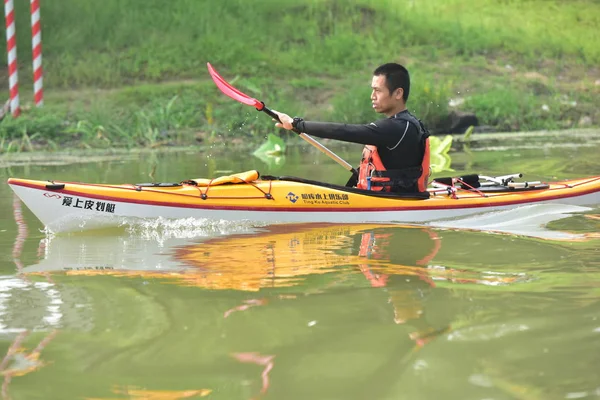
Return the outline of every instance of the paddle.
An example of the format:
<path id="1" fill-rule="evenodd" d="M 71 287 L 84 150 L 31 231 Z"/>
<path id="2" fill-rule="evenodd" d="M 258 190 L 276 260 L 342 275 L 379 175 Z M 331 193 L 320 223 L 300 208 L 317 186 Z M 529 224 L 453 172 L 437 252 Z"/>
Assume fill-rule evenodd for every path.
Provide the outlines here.
<path id="1" fill-rule="evenodd" d="M 208 70 L 217 87 L 227 96 L 241 103 L 255 107 L 257 111 L 262 111 L 277 121 L 281 122 L 277 114 L 267 107 L 263 102 L 253 98 L 243 93 L 231 85 L 220 76 L 210 63 L 207 63 Z M 347 170 L 358 176 L 358 172 L 347 162 L 320 143 L 305 133 L 299 132 L 295 132 L 303 139 L 330 157 Z"/>

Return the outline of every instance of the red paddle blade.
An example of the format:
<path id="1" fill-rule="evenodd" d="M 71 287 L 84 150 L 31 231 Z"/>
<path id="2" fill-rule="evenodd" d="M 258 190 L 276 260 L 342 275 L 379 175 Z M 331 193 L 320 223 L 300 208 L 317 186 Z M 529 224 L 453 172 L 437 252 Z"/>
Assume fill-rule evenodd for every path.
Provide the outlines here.
<path id="1" fill-rule="evenodd" d="M 255 99 L 243 93 L 229 84 L 225 79 L 220 76 L 210 63 L 207 63 L 208 71 L 216 85 L 225 95 L 241 103 L 248 105 L 253 106 L 260 111 L 265 106 L 262 102 Z"/>

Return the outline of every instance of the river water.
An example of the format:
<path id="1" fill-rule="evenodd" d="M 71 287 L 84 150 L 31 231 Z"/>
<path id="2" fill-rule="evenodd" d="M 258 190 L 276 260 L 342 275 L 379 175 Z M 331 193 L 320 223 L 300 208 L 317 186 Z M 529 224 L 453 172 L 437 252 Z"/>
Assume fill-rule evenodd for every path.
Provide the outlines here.
<path id="1" fill-rule="evenodd" d="M 0 342 L 1 396 L 7 399 L 323 399 L 600 399 L 600 207 L 534 206 L 457 221 L 440 226 L 296 224 L 275 226 L 190 220 L 146 222 L 108 231 L 50 235 L 4 184 L 0 186 Z M 258 160 L 248 149 L 228 150 L 214 146 L 210 149 L 111 155 L 49 154 L 37 157 L 1 160 L 0 178 L 17 177 L 112 183 L 183 180 L 257 169 L 263 174 L 293 175 L 343 184 L 347 172 L 323 155 L 307 147 L 293 147 L 283 159 Z M 600 175 L 600 133 L 582 135 L 539 135 L 522 141 L 492 136 L 479 147 L 451 153 L 449 168 L 436 176 L 473 172 L 489 175 L 521 172 L 532 181 Z M 354 162 L 358 147 L 332 147 L 343 157 Z"/>

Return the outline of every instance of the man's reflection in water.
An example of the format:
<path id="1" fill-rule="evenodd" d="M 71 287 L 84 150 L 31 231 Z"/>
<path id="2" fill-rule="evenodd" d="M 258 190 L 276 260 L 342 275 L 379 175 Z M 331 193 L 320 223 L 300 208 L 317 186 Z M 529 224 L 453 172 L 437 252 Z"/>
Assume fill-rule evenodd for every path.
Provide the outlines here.
<path id="1" fill-rule="evenodd" d="M 415 230 L 411 230 L 411 241 L 397 242 L 393 233 L 375 229 L 364 233 L 360 236 L 359 256 L 366 259 L 365 263 L 359 265 L 359 269 L 372 286 L 378 288 L 385 288 L 389 295 L 388 302 L 393 306 L 393 319 L 396 324 L 405 324 L 414 328 L 409 337 L 415 342 L 417 346 L 421 347 L 436 337 L 449 331 L 451 326 L 434 327 L 425 317 L 425 301 L 435 284 L 425 267 L 432 261 L 441 248 L 441 240 L 435 231 L 424 228 L 419 230 L 428 236 L 422 235 L 424 240 L 414 241 Z M 392 254 L 392 249 L 402 249 L 401 259 L 406 260 L 407 265 L 397 264 L 391 261 L 397 256 Z M 386 269 L 384 264 L 389 264 L 394 273 L 390 274 L 382 273 Z M 379 273 L 374 271 L 370 264 L 370 260 L 376 260 L 375 266 Z M 399 229 L 394 233 L 400 233 Z M 418 258 L 414 256 L 420 254 Z"/>
<path id="2" fill-rule="evenodd" d="M 354 275 L 353 271 L 360 273 L 368 280 L 370 286 L 386 292 L 391 309 L 390 315 L 394 323 L 408 328 L 408 338 L 415 344 L 411 351 L 402 344 L 398 345 L 401 350 L 397 355 L 383 356 L 380 376 L 399 371 L 399 365 L 405 365 L 410 361 L 417 351 L 435 338 L 449 331 L 451 326 L 443 321 L 432 323 L 427 319 L 426 302 L 436 286 L 427 267 L 441 248 L 441 241 L 434 230 L 415 228 L 387 227 L 375 227 L 366 230 L 357 229 L 340 234 L 349 239 L 343 246 L 339 246 L 339 236 L 329 234 L 327 230 L 321 230 L 320 240 L 302 231 L 291 239 L 287 238 L 293 247 L 303 245 L 304 254 L 300 255 L 298 261 L 304 268 L 312 263 L 314 269 L 318 269 L 317 256 L 325 248 L 330 254 L 318 256 L 328 263 L 336 263 L 339 267 L 333 283 L 347 281 L 348 277 Z M 270 388 L 269 374 L 277 369 L 276 354 L 260 354 L 256 349 L 245 349 L 244 352 L 235 352 L 230 355 L 239 362 L 255 364 L 261 368 L 260 378 L 261 386 L 259 396 L 265 395 Z M 277 295 L 276 299 L 267 297 L 247 299 L 241 304 L 224 312 L 223 317 L 228 319 L 233 313 L 246 312 L 256 307 L 267 306 L 272 301 L 298 299 L 300 295 L 286 294 L 285 296 Z M 281 270 L 296 264 L 285 257 L 286 246 L 281 247 L 277 242 L 278 255 L 270 253 L 268 262 L 275 262 L 275 267 Z M 304 295 L 327 292 L 332 287 L 331 282 L 319 286 L 317 293 L 309 289 Z M 287 369 L 289 361 L 285 357 L 280 360 L 280 368 Z M 347 248 L 353 250 L 351 255 L 342 255 Z M 310 247 L 306 244 L 312 241 L 317 242 L 316 246 Z M 320 348 L 320 338 L 312 345 Z M 327 339 L 322 343 L 330 343 Z"/>

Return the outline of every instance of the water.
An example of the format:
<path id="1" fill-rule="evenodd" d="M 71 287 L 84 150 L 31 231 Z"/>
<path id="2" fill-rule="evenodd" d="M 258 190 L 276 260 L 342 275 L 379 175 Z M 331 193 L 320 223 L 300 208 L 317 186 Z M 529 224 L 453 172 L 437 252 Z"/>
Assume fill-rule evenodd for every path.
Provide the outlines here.
<path id="1" fill-rule="evenodd" d="M 2 399 L 181 399 L 186 398 L 251 399 L 600 399 L 600 211 L 598 207 L 534 206 L 432 226 L 299 224 L 278 226 L 190 220 L 148 222 L 112 230 L 64 235 L 49 235 L 3 184 L 0 188 L 0 361 Z M 109 159 L 48 157 L 33 162 L 6 162 L 0 173 L 4 183 L 9 176 L 113 183 L 182 180 L 258 168 L 264 174 L 305 176 L 343 184 L 348 173 L 317 152 L 295 149 L 284 161 L 264 163 L 241 150 L 228 153 L 215 149 L 206 151 L 116 155 Z M 527 179 L 571 178 L 600 174 L 598 136 L 574 144 L 568 136 L 553 140 L 551 146 L 527 146 L 513 142 L 452 154 L 451 170 L 437 176 L 476 171 L 486 175 L 524 172 Z M 334 148 L 343 158 L 354 160 L 356 147 Z"/>

